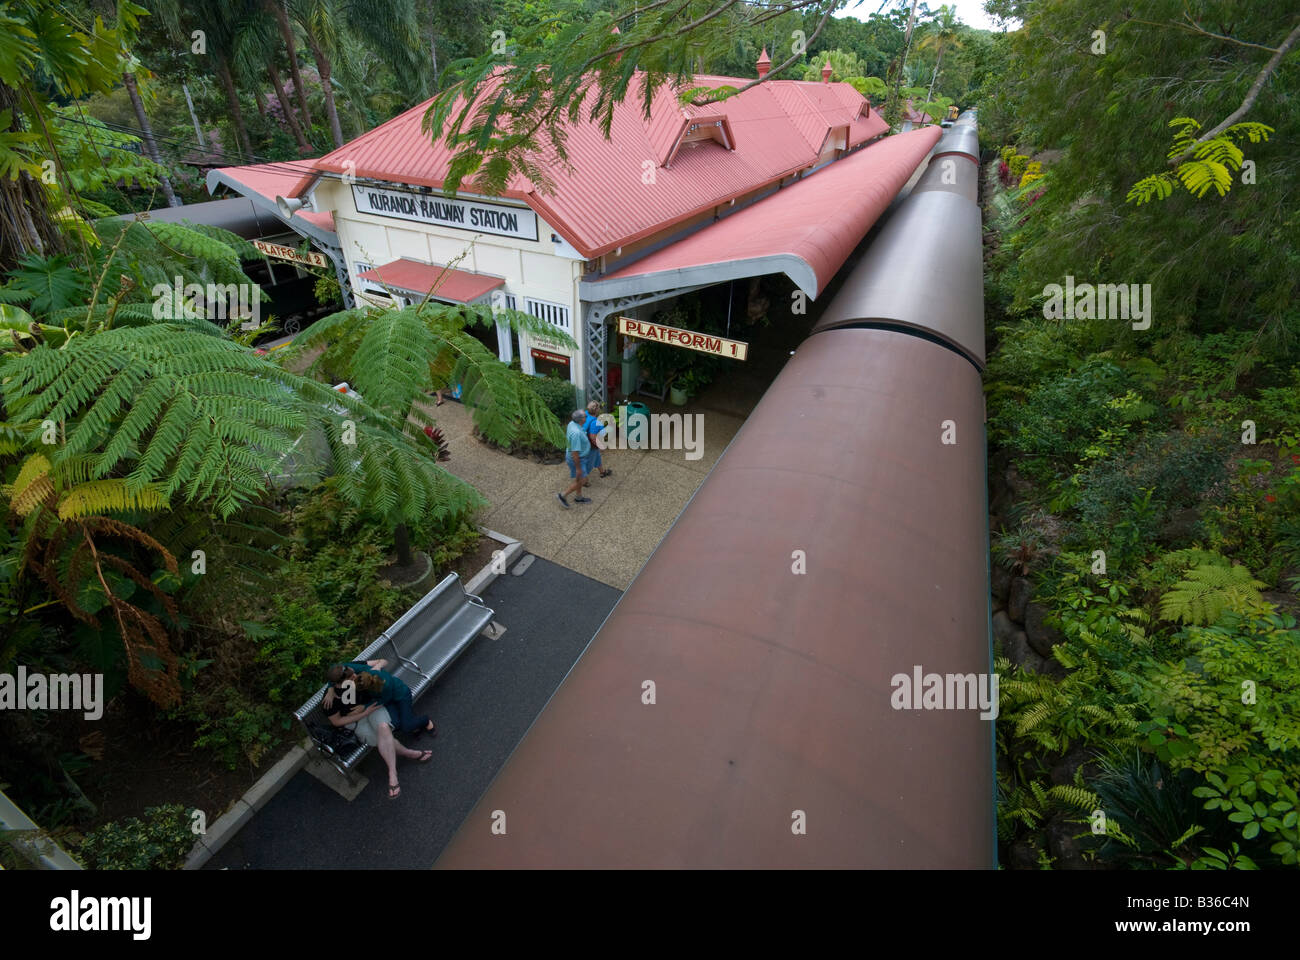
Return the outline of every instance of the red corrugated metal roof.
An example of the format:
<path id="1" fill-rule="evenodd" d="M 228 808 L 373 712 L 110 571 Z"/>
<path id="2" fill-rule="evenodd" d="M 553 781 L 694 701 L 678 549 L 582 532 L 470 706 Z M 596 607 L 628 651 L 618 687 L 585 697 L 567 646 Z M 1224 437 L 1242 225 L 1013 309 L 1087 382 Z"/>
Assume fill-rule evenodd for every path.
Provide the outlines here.
<path id="1" fill-rule="evenodd" d="M 614 288 L 611 296 L 628 295 L 609 282 L 645 276 L 655 290 L 697 281 L 677 274 L 706 266 L 743 261 L 766 261 L 769 268 L 757 272 L 790 271 L 786 257 L 803 261 L 815 279 L 815 288 L 806 291 L 815 297 L 828 283 L 940 137 L 939 127 L 927 127 L 890 138 L 834 163 L 754 204 L 589 284 L 586 296 L 599 297 L 601 283 Z"/>
<path id="2" fill-rule="evenodd" d="M 320 160 L 303 160 L 290 163 L 272 163 L 235 167 L 218 168 L 217 172 L 245 186 L 248 190 L 272 201 L 278 196 L 297 196 L 297 188 L 303 178 L 303 169 L 315 166 Z M 335 232 L 333 214 L 329 211 L 309 211 L 303 210 L 294 214 L 324 230 Z"/>
<path id="3" fill-rule="evenodd" d="M 761 84 L 719 103 L 701 107 L 681 106 L 673 89 L 661 88 L 652 100 L 650 119 L 646 121 L 635 81 L 626 100 L 616 107 L 609 141 L 597 123 L 584 118 L 566 127 L 569 169 L 548 148 L 533 158 L 548 170 L 555 190 L 545 195 L 521 175 L 510 179 L 503 195 L 527 201 L 586 258 L 596 256 L 645 237 L 812 164 L 830 128 L 849 125 L 851 145 L 884 133 L 888 129 L 878 114 L 854 118 L 866 99 L 846 84 L 826 84 L 776 80 Z M 316 170 L 332 173 L 350 171 L 359 178 L 441 188 L 453 157 L 442 138 L 435 142 L 420 129 L 427 102 L 396 117 L 315 162 Z M 693 117 L 724 117 L 734 150 L 706 140 L 677 145 Z M 696 75 L 693 86 L 744 85 L 744 79 Z M 297 191 L 305 190 L 313 178 L 308 175 L 297 184 Z M 468 180 L 462 187 L 467 193 L 475 188 Z"/>
<path id="4" fill-rule="evenodd" d="M 437 298 L 463 303 L 471 303 L 505 283 L 504 279 L 402 258 L 360 273 L 359 278 L 379 282 L 399 290 L 411 292 L 422 296 L 431 292 Z"/>

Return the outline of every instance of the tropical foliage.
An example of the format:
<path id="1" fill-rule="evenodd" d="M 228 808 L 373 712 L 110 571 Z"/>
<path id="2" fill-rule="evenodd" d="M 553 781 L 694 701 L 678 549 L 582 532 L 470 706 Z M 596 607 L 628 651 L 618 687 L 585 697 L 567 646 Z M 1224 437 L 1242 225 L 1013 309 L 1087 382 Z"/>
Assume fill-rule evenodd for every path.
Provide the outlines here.
<path id="1" fill-rule="evenodd" d="M 984 169 L 990 249 L 986 302 L 995 339 L 988 370 L 992 482 L 1004 529 L 998 556 L 1032 583 L 1036 640 L 1050 643 L 1050 657 L 1006 662 L 999 740 L 1003 858 L 1020 866 L 1089 865 L 1208 870 L 1296 867 L 1300 731 L 1295 722 L 1300 673 L 1296 479 L 1300 470 L 1295 221 L 1294 143 L 1300 132 L 1291 103 L 1300 87 L 1299 27 L 1288 13 L 1249 3 L 1206 5 L 1154 0 L 1139 12 L 1122 3 L 1006 1 L 990 5 L 1024 25 L 998 42 L 1002 81 L 987 86 L 979 104 L 982 141 L 1001 146 Z M 1048 320 L 1042 300 L 1069 273 L 1075 282 L 1151 284 L 1152 324 L 1141 329 L 1121 318 Z M 1092 795 L 1063 796 L 1070 784 Z M 1173 128 L 1173 144 L 1153 134 Z"/>

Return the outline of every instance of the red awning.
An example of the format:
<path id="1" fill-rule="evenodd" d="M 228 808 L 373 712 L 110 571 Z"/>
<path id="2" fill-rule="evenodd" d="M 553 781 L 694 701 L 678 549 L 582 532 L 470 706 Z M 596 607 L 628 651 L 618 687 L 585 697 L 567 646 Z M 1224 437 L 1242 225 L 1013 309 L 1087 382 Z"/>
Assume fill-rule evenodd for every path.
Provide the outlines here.
<path id="1" fill-rule="evenodd" d="M 431 293 L 437 299 L 466 303 L 473 303 L 505 283 L 505 279 L 402 258 L 360 273 L 359 278 L 381 283 L 388 287 L 422 296 Z"/>

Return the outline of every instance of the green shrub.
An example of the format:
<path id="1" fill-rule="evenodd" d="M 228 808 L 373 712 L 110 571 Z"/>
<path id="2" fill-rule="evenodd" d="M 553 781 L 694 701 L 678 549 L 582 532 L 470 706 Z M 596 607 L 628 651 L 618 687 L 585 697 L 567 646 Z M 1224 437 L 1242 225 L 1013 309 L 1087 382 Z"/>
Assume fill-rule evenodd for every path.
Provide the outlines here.
<path id="1" fill-rule="evenodd" d="M 348 633 L 341 628 L 335 615 L 326 605 L 315 599 L 296 600 L 277 595 L 273 601 L 273 614 L 267 623 L 242 622 L 246 632 L 261 643 L 254 660 L 261 674 L 259 685 L 273 702 L 295 705 L 305 700 L 319 685 L 324 671 L 329 665 L 354 652 L 342 650 Z"/>
<path id="2" fill-rule="evenodd" d="M 211 751 L 221 763 L 231 770 L 237 769 L 242 759 L 255 768 L 292 721 L 287 706 L 269 704 L 260 698 L 255 700 L 228 683 L 187 698 L 168 715 L 169 719 L 180 719 L 194 724 L 199 732 L 194 745 Z"/>
<path id="3" fill-rule="evenodd" d="M 436 576 L 443 576 L 454 562 L 475 549 L 481 537 L 475 525 L 467 521 L 463 521 L 453 529 L 436 538 L 431 556 Z"/>
<path id="4" fill-rule="evenodd" d="M 548 408 L 554 414 L 559 418 L 562 424 L 567 425 L 574 410 L 577 409 L 575 391 L 572 383 L 555 376 L 538 377 L 520 373 L 520 377 Z"/>
<path id="5" fill-rule="evenodd" d="M 1067 538 L 1069 544 L 1078 548 L 1102 546 L 1113 559 L 1127 560 L 1147 554 L 1161 536 L 1172 511 L 1197 505 L 1227 478 L 1226 460 L 1228 449 L 1223 437 L 1213 433 L 1192 437 L 1178 430 L 1165 433 L 1147 433 L 1126 449 L 1114 451 L 1075 475 L 1054 504 L 1059 507 L 1074 506 L 1080 522 Z"/>
<path id="6" fill-rule="evenodd" d="M 1112 399 L 1126 394 L 1129 385 L 1126 373 L 1112 361 L 1092 359 L 1085 362 L 1076 370 L 1047 378 L 1026 393 L 1022 401 L 1006 404 L 992 419 L 991 425 L 996 436 L 1002 443 L 1023 454 L 1046 457 L 1072 464 L 1079 461 L 1085 448 L 1097 438 L 1099 431 L 1123 421 L 1124 412 L 1107 405 Z"/>
<path id="7" fill-rule="evenodd" d="M 79 855 L 87 867 L 103 870 L 145 870 L 180 869 L 195 842 L 189 814 L 179 803 L 147 808 L 143 819 L 131 818 L 106 824 L 91 832 L 82 843 Z"/>

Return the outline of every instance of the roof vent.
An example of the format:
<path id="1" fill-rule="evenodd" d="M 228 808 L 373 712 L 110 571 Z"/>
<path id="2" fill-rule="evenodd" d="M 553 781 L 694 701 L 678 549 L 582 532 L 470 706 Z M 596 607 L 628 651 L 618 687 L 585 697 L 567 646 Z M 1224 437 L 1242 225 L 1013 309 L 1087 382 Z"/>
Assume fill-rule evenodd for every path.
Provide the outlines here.
<path id="1" fill-rule="evenodd" d="M 821 75 L 823 83 L 829 83 L 834 70 L 827 59 L 821 71 Z"/>
<path id="2" fill-rule="evenodd" d="M 769 73 L 771 66 L 771 61 L 764 45 L 760 57 L 757 62 L 757 72 L 760 79 L 764 78 Z"/>

